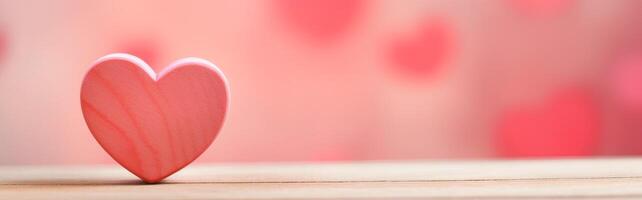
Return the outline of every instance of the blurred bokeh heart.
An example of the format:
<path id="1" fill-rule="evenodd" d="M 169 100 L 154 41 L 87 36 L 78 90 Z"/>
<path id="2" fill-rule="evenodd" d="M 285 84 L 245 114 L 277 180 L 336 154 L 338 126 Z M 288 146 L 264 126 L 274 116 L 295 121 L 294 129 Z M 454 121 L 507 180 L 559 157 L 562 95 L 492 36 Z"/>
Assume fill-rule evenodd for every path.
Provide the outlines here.
<path id="1" fill-rule="evenodd" d="M 7 51 L 7 44 L 8 40 L 6 34 L 2 28 L 0 26 L 0 63 L 5 57 L 5 55 Z"/>
<path id="2" fill-rule="evenodd" d="M 432 78 L 442 71 L 446 64 L 452 57 L 455 47 L 455 40 L 454 31 L 452 25 L 444 19 L 438 18 L 433 18 L 420 25 L 415 29 L 406 34 L 394 38 L 389 51 L 389 58 L 395 71 L 403 77 L 413 79 L 428 79 Z"/>
<path id="3" fill-rule="evenodd" d="M 629 110 L 642 113 L 642 50 L 638 51 L 629 52 L 621 56 L 611 68 L 612 70 L 610 79 L 611 83 L 610 86 L 618 102 Z"/>
<path id="4" fill-rule="evenodd" d="M 547 17 L 564 13 L 566 11 L 567 11 L 576 3 L 575 0 L 507 0 L 512 7 L 517 11 L 525 15 L 536 17 Z"/>
<path id="5" fill-rule="evenodd" d="M 516 106 L 505 111 L 499 119 L 498 136 L 497 136 L 500 154 L 513 157 L 522 156 L 530 157 L 535 156 L 583 156 L 594 155 L 597 150 L 600 119 L 593 97 L 589 92 L 582 89 L 572 88 L 560 91 L 545 99 L 540 102 L 529 105 Z"/>
<path id="6" fill-rule="evenodd" d="M 353 26 L 357 23 L 361 16 L 365 11 L 367 5 L 373 1 L 357 0 L 274 0 L 274 5 L 279 16 L 292 29 L 306 38 L 323 43 L 331 42 L 341 37 Z"/>

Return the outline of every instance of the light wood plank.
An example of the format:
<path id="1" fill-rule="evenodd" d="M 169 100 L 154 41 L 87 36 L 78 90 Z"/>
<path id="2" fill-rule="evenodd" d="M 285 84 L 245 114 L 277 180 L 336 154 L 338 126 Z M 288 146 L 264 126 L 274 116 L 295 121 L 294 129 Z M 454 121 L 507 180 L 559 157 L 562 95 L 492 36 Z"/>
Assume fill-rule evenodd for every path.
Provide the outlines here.
<path id="1" fill-rule="evenodd" d="M 420 199 L 424 198 L 447 199 L 642 199 L 642 159 L 632 159 L 558 160 L 478 161 L 427 161 L 405 162 L 372 162 L 317 164 L 309 163 L 196 165 L 188 167 L 161 184 L 150 185 L 142 184 L 131 174 L 117 166 L 74 166 L 38 167 L 12 166 L 0 167 L 0 199 L 175 199 Z"/>

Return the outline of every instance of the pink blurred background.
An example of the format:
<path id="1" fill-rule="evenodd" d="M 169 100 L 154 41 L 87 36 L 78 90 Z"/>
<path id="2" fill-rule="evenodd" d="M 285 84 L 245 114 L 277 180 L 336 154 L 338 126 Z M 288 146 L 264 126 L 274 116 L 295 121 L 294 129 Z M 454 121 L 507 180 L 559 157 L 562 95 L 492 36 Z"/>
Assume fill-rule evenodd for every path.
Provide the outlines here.
<path id="1" fill-rule="evenodd" d="M 338 0 L 142 1 L 70 1 L 0 0 L 0 164 L 61 164 L 114 163 L 92 137 L 83 120 L 79 103 L 79 90 L 84 73 L 95 59 L 112 52 L 127 52 L 139 56 L 158 70 L 179 58 L 193 56 L 209 59 L 223 69 L 231 84 L 232 100 L 228 118 L 220 135 L 197 162 L 228 161 L 314 161 L 416 159 L 446 159 L 642 155 L 642 0 L 499 0 L 487 1 L 465 0 Z"/>

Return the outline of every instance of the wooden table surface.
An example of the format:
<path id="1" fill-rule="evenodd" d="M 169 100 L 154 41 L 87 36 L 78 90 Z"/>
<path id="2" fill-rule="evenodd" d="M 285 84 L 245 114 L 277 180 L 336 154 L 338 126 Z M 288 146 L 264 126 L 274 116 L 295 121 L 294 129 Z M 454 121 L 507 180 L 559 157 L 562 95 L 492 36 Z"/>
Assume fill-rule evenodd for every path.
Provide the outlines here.
<path id="1" fill-rule="evenodd" d="M 159 184 L 144 184 L 128 172 L 118 166 L 0 166 L 0 199 L 484 199 L 642 199 L 642 158 L 619 158 L 615 159 L 599 159 L 484 161 L 432 161 L 332 163 L 321 164 L 307 163 L 273 163 L 194 165 L 188 167 Z"/>

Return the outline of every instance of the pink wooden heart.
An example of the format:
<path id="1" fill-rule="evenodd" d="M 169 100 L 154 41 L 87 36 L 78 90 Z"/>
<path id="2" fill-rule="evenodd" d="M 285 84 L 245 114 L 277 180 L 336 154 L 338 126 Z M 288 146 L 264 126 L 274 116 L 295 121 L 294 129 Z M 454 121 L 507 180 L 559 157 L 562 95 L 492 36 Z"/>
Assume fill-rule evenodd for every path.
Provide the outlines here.
<path id="1" fill-rule="evenodd" d="M 157 74 L 143 61 L 129 54 L 111 54 L 97 60 L 86 75 L 81 88 L 81 104 L 84 117 L 91 132 L 100 145 L 121 165 L 144 181 L 150 183 L 158 182 L 189 164 L 205 151 L 215 138 L 222 127 L 229 101 L 229 89 L 223 73 L 210 62 L 196 58 L 186 58 L 177 61 Z"/>

